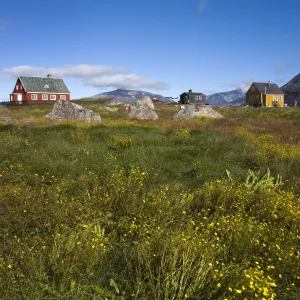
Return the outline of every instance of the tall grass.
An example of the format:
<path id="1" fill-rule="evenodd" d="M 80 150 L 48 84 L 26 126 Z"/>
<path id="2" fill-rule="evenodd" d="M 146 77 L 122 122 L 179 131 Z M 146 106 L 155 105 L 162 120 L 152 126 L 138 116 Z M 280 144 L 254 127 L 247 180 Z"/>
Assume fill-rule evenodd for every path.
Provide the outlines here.
<path id="1" fill-rule="evenodd" d="M 0 124 L 0 171 L 0 299 L 257 299 L 297 299 L 300 291 L 299 238 L 299 153 L 297 116 L 292 109 L 288 118 L 286 111 L 264 110 L 262 119 L 254 114 L 260 110 L 236 109 L 218 109 L 228 117 L 224 120 L 198 119 L 177 123 L 167 119 L 137 122 L 124 119 L 125 112 L 109 113 L 102 125 L 71 122 L 49 123 L 40 119 L 50 108 L 14 108 L 8 112 L 16 120 L 15 125 Z M 160 106 L 159 113 L 165 116 L 170 115 L 176 107 Z M 21 124 L 22 119 L 31 119 L 37 122 L 29 126 Z M 278 174 L 284 175 L 282 182 L 276 179 Z M 283 126 L 289 130 L 274 130 Z"/>

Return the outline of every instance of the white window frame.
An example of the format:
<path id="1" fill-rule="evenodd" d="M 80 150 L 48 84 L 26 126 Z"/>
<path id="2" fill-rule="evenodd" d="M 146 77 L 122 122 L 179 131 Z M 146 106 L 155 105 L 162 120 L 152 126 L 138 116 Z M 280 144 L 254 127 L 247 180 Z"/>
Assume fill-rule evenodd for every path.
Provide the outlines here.
<path id="1" fill-rule="evenodd" d="M 56 95 L 50 95 L 50 100 L 52 101 L 56 101 Z"/>
<path id="2" fill-rule="evenodd" d="M 60 95 L 60 100 L 66 100 L 66 95 Z"/>
<path id="3" fill-rule="evenodd" d="M 46 101 L 47 99 L 48 101 L 48 95 L 46 94 L 42 94 L 42 100 Z"/>
<path id="4" fill-rule="evenodd" d="M 31 94 L 31 100 L 35 100 L 34 101 L 38 100 L 38 98 L 37 94 Z"/>
<path id="5" fill-rule="evenodd" d="M 17 83 L 16 88 L 17 91 L 19 89 L 19 85 Z"/>

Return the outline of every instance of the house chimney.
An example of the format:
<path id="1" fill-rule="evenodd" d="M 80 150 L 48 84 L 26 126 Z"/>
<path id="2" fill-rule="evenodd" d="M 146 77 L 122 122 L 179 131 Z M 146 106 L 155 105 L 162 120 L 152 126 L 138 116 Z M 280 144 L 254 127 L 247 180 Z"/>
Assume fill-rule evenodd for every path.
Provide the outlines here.
<path id="1" fill-rule="evenodd" d="M 189 93 L 192 93 L 192 90 L 190 88 Z"/>
<path id="2" fill-rule="evenodd" d="M 53 75 L 49 74 L 48 73 L 47 78 L 52 78 L 52 76 Z"/>
<path id="3" fill-rule="evenodd" d="M 271 85 L 269 80 L 268 82 L 268 86 L 270 90 Z"/>

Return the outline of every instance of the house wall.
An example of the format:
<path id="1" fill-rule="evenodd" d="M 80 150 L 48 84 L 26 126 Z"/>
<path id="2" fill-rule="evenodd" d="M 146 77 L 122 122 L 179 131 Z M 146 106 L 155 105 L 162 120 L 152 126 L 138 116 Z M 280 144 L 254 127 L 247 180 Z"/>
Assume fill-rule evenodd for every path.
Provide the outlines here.
<path id="1" fill-rule="evenodd" d="M 51 102 L 55 101 L 60 100 L 60 96 L 65 95 L 67 101 L 70 101 L 70 94 L 61 94 L 47 93 L 26 93 L 25 95 L 25 99 L 23 100 L 30 101 L 43 101 L 48 102 L 47 101 Z M 31 96 L 32 94 L 36 94 L 37 96 L 37 100 L 32 100 Z M 43 94 L 49 95 L 48 96 L 48 100 L 43 100 L 42 97 Z M 50 96 L 52 95 L 54 95 L 56 96 L 56 100 L 50 100 Z"/>
<path id="2" fill-rule="evenodd" d="M 18 90 L 12 94 L 10 100 L 11 101 L 18 101 L 18 94 L 21 94 L 22 96 L 21 100 L 22 99 L 25 99 L 25 94 L 24 90 Z"/>
<path id="3" fill-rule="evenodd" d="M 206 101 L 206 97 L 205 95 L 189 94 L 184 94 L 180 95 L 180 103 L 183 104 L 200 104 L 204 105 Z M 199 97 L 200 95 L 201 99 L 197 99 L 196 101 L 196 97 Z"/>
<path id="4" fill-rule="evenodd" d="M 14 87 L 13 92 L 14 93 L 23 93 L 24 95 L 24 90 L 19 78 L 18 79 Z"/>
<path id="5" fill-rule="evenodd" d="M 264 101 L 263 101 L 265 106 L 270 107 L 276 106 L 283 107 L 284 105 L 284 94 L 266 94 L 268 95 L 263 95 L 264 97 Z"/>
<path id="6" fill-rule="evenodd" d="M 206 97 L 202 95 L 190 95 L 190 96 L 189 100 L 190 104 L 205 104 Z M 198 99 L 200 98 L 197 99 L 195 98 L 200 96 L 202 98 Z"/>
<path id="7" fill-rule="evenodd" d="M 263 104 L 262 94 L 258 91 L 257 90 L 255 91 L 248 91 L 246 94 L 246 104 L 250 106 L 259 105 Z"/>
<path id="8" fill-rule="evenodd" d="M 260 94 L 253 92 L 247 92 L 246 97 L 246 104 L 250 106 L 262 105 L 268 107 L 272 107 L 277 105 L 280 107 L 284 107 L 284 94 Z"/>
<path id="9" fill-rule="evenodd" d="M 70 94 L 62 94 L 46 93 L 25 93 L 23 89 L 22 90 L 18 90 L 14 91 L 14 94 L 12 94 L 12 98 L 11 101 L 18 101 L 18 94 L 22 94 L 22 101 L 28 101 L 28 103 L 35 102 L 39 102 L 39 103 L 43 102 L 48 103 L 46 102 L 51 103 L 55 101 L 60 100 L 60 97 L 61 95 L 65 95 L 67 101 L 70 101 Z M 32 100 L 31 96 L 32 94 L 36 94 L 37 96 L 37 100 Z M 48 95 L 48 100 L 44 100 L 43 101 L 42 96 L 44 94 Z M 50 95 L 54 95 L 56 96 L 56 100 L 50 100 Z"/>

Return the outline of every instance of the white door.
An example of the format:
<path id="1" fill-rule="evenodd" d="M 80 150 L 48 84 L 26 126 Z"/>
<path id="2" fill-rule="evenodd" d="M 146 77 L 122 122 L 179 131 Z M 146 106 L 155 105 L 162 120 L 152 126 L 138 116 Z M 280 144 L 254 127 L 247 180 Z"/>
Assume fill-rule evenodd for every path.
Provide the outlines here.
<path id="1" fill-rule="evenodd" d="M 22 101 L 22 94 L 17 94 L 17 101 Z"/>

